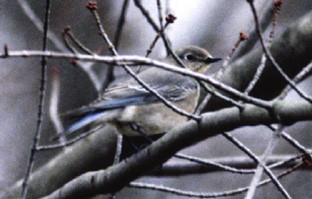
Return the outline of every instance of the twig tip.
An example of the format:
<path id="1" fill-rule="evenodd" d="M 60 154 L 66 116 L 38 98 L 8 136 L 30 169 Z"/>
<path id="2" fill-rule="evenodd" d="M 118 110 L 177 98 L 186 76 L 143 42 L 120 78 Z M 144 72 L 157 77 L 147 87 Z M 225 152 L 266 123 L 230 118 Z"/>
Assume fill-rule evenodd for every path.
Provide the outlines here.
<path id="1" fill-rule="evenodd" d="M 283 0 L 274 0 L 274 5 L 278 7 L 282 5 L 283 4 Z"/>
<path id="2" fill-rule="evenodd" d="M 168 14 L 165 19 L 167 23 L 174 23 L 174 22 L 177 18 L 177 17 L 171 14 Z"/>
<path id="3" fill-rule="evenodd" d="M 307 155 L 304 155 L 302 158 L 303 163 L 308 166 L 311 166 L 312 165 L 312 161 L 311 156 Z"/>
<path id="4" fill-rule="evenodd" d="M 86 6 L 86 8 L 90 10 L 90 11 L 94 11 L 98 9 L 97 2 L 93 1 L 89 1 Z"/>
<path id="5" fill-rule="evenodd" d="M 245 41 L 249 39 L 249 37 L 247 36 L 248 35 L 243 32 L 241 32 L 239 33 L 240 39 L 241 41 Z"/>
<path id="6" fill-rule="evenodd" d="M 77 64 L 78 64 L 76 59 L 72 59 L 70 62 L 72 65 L 77 66 Z"/>
<path id="7" fill-rule="evenodd" d="M 53 66 L 51 70 L 53 76 L 56 76 L 60 74 L 60 70 L 59 67 L 55 66 Z"/>
<path id="8" fill-rule="evenodd" d="M 64 29 L 64 33 L 66 33 L 66 34 L 71 31 L 71 26 L 67 25 Z"/>
<path id="9" fill-rule="evenodd" d="M 6 44 L 4 44 L 4 56 L 7 57 L 9 56 L 9 52 L 8 45 Z"/>

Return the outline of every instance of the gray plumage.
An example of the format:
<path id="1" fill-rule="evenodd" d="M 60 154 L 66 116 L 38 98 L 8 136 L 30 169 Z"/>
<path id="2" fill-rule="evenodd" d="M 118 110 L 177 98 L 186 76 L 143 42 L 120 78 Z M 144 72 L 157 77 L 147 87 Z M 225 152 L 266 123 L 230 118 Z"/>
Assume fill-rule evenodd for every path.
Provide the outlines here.
<path id="1" fill-rule="evenodd" d="M 58 135 L 58 137 L 75 132 L 89 125 L 95 125 L 103 123 L 113 123 L 116 127 L 119 133 L 131 136 L 135 136 L 139 134 L 130 128 L 131 123 L 139 126 L 143 132 L 149 135 L 164 133 L 170 130 L 178 124 L 188 120 L 185 116 L 180 115 L 164 105 L 158 98 L 145 89 L 133 79 L 130 79 L 108 88 L 99 99 L 88 105 L 72 111 L 68 112 L 66 116 L 79 118 L 64 132 Z M 138 74 L 141 79 L 162 96 L 179 108 L 192 113 L 195 109 L 197 105 L 199 96 L 199 86 L 196 80 L 192 78 L 161 69 L 152 67 Z M 210 63 L 220 60 L 219 58 L 213 59 L 209 53 L 203 49 L 193 46 L 189 46 L 177 51 L 177 55 L 181 58 L 187 67 L 191 70 L 202 73 L 206 72 Z M 164 61 L 174 64 L 173 58 L 169 57 Z"/>

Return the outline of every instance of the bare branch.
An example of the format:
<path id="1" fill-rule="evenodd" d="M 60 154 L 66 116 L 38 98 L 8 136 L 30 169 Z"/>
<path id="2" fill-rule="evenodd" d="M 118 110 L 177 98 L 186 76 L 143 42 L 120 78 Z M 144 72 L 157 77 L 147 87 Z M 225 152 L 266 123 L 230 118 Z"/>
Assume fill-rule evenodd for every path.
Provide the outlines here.
<path id="1" fill-rule="evenodd" d="M 230 196 L 231 196 L 248 191 L 248 187 L 243 187 L 232 190 L 220 192 L 212 193 L 208 193 L 188 191 L 167 187 L 159 185 L 145 183 L 137 182 L 131 182 L 129 186 L 127 187 L 133 188 L 144 189 L 155 190 L 173 194 L 178 195 L 191 197 L 204 198 L 216 198 Z M 281 178 L 292 172 L 296 170 L 301 166 L 303 165 L 303 163 L 299 163 L 290 169 L 277 175 L 277 178 Z M 267 184 L 271 182 L 271 178 L 259 182 L 258 187 L 259 187 Z"/>
<path id="2" fill-rule="evenodd" d="M 257 166 L 255 173 L 252 179 L 246 195 L 245 199 L 252 199 L 254 196 L 257 186 L 259 183 L 261 179 L 262 173 L 263 175 L 263 170 L 265 170 L 265 167 L 261 165 L 266 165 L 267 163 L 267 158 L 272 154 L 274 149 L 277 145 L 278 141 L 279 141 L 284 127 L 281 125 L 279 125 L 273 135 L 265 150 L 262 155 L 259 159 L 260 161 Z M 285 197 L 290 198 L 289 194 L 283 186 L 278 182 L 279 183 L 277 188 L 284 196 Z M 275 178 L 271 178 L 271 175 L 270 178 L 274 183 Z"/>
<path id="3" fill-rule="evenodd" d="M 181 68 L 177 67 L 173 65 L 154 60 L 147 58 L 136 56 L 123 56 L 113 57 L 93 55 L 70 54 L 66 53 L 60 53 L 48 51 L 44 52 L 38 51 L 9 51 L 8 55 L 4 54 L 0 54 L 0 58 L 17 57 L 30 57 L 45 56 L 49 58 L 67 58 L 81 60 L 85 60 L 97 62 L 101 62 L 105 63 L 118 65 L 122 66 L 127 65 L 138 65 L 142 64 L 155 66 L 166 70 L 178 73 L 184 75 L 192 77 L 199 80 L 204 81 L 210 84 L 219 89 L 227 92 L 236 96 L 243 101 L 255 104 L 262 107 L 271 108 L 271 103 L 252 97 L 247 96 L 244 94 L 234 89 L 233 88 L 215 80 L 212 78 L 205 75 Z M 132 72 L 133 77 L 136 77 L 135 73 Z"/>
<path id="4" fill-rule="evenodd" d="M 299 88 L 296 85 L 288 76 L 275 60 L 267 46 L 265 45 L 261 30 L 261 28 L 258 19 L 257 13 L 255 7 L 253 3 L 253 0 L 247 0 L 247 1 L 250 5 L 255 19 L 256 29 L 257 32 L 260 40 L 261 45 L 266 56 L 273 65 L 287 82 L 301 97 L 312 103 L 312 97 L 310 96 L 309 96 Z"/>
<path id="5" fill-rule="evenodd" d="M 289 194 L 287 192 L 280 182 L 278 180 L 274 174 L 257 156 L 242 143 L 232 136 L 226 133 L 223 133 L 224 136 L 238 147 L 244 152 L 259 165 L 260 165 L 268 176 L 269 176 L 273 183 L 276 187 L 285 197 L 290 198 Z M 261 168 L 260 173 L 262 173 Z"/>
<path id="6" fill-rule="evenodd" d="M 41 74 L 40 85 L 39 96 L 38 115 L 36 129 L 33 140 L 33 142 L 29 159 L 28 164 L 26 168 L 26 173 L 23 182 L 22 187 L 21 198 L 26 199 L 28 187 L 28 183 L 29 177 L 32 171 L 34 164 L 36 152 L 36 148 L 38 147 L 39 143 L 42 125 L 42 121 L 43 113 L 46 88 L 46 76 L 47 58 L 43 56 L 42 58 L 41 56 Z M 47 50 L 47 37 L 49 24 L 50 6 L 50 0 L 46 0 L 45 16 L 45 20 L 43 30 L 43 46 L 42 48 L 43 52 Z"/>
<path id="7" fill-rule="evenodd" d="M 159 94 L 156 90 L 151 87 L 146 83 L 132 71 L 132 69 L 126 64 L 122 64 L 121 67 L 133 78 L 137 81 L 137 83 L 141 85 L 141 86 L 152 94 L 156 96 L 162 103 L 175 112 L 179 114 L 199 121 L 200 117 L 191 113 L 188 112 L 181 109 L 176 106 Z M 98 14 L 96 9 L 92 10 L 91 10 L 95 17 L 98 27 L 100 31 L 100 34 L 103 38 L 107 45 L 109 50 L 111 51 L 113 55 L 117 56 L 119 55 L 116 49 L 113 44 L 108 37 L 101 22 Z"/>
<path id="8" fill-rule="evenodd" d="M 118 22 L 117 28 L 114 39 L 114 44 L 116 48 L 117 50 L 118 48 L 120 43 L 120 39 L 124 25 L 125 21 L 125 18 L 127 13 L 129 2 L 129 0 L 124 0 L 124 1 L 121 12 Z"/>
<path id="9" fill-rule="evenodd" d="M 243 125 L 254 125 L 264 123 L 278 122 L 277 120 L 271 117 L 271 113 L 263 108 L 247 105 L 242 112 L 235 108 L 230 108 L 212 113 L 203 114 L 201 124 L 191 120 L 174 129 L 152 144 L 135 155 L 106 170 L 95 172 L 91 172 L 84 174 L 63 186 L 62 188 L 54 192 L 47 198 L 64 197 L 87 196 L 102 193 L 116 192 L 132 181 L 157 165 L 166 161 L 174 154 L 178 151 L 199 141 L 215 135 L 221 132 L 228 131 Z M 280 103 L 276 104 L 274 112 L 279 115 L 282 121 L 286 122 L 297 121 L 303 119 L 312 119 L 312 108 L 311 104 L 305 101 L 300 101 L 300 103 Z"/>
<path id="10" fill-rule="evenodd" d="M 27 2 L 28 1 L 18 0 L 19 5 L 21 6 L 25 14 L 31 21 L 40 32 L 43 32 L 43 24 L 36 14 L 35 13 L 31 8 Z M 87 75 L 90 79 L 94 86 L 97 91 L 100 91 L 101 89 L 101 84 L 99 80 L 94 71 L 90 69 L 91 65 L 87 64 L 83 64 L 78 63 L 78 65 Z M 48 35 L 47 36 L 50 41 L 54 44 L 56 48 L 63 52 L 67 52 L 66 48 L 58 38 L 52 31 L 48 31 Z"/>
<path id="11" fill-rule="evenodd" d="M 210 159 L 200 158 L 187 155 L 186 156 L 187 159 L 185 161 L 172 159 L 165 163 L 162 167 L 160 171 L 156 171 L 149 174 L 149 175 L 154 176 L 177 176 L 195 174 L 206 173 L 210 173 L 218 171 L 223 172 L 227 172 L 241 174 L 254 174 L 256 165 L 255 162 L 248 157 L 245 156 L 229 157 L 212 158 Z M 294 156 L 290 155 L 275 155 L 267 157 L 267 162 L 268 168 L 273 169 L 278 169 L 289 168 L 294 166 L 302 162 L 302 158 L 306 155 L 303 154 Z M 306 166 L 301 168 L 302 169 L 312 170 L 311 167 Z"/>
<path id="12" fill-rule="evenodd" d="M 64 128 L 60 119 L 58 109 L 59 105 L 60 89 L 60 71 L 58 67 L 53 67 L 52 70 L 52 81 L 50 98 L 49 111 L 49 115 L 55 129 L 56 133 L 57 134 L 58 134 L 64 131 Z M 63 136 L 60 140 L 61 142 L 65 142 L 65 138 Z M 37 149 L 38 151 L 38 146 Z"/>

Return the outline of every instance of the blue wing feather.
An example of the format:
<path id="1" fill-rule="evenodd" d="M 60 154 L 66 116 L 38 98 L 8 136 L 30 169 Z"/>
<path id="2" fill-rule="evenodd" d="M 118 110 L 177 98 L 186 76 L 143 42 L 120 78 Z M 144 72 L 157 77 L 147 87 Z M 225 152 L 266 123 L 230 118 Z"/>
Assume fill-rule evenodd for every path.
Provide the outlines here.
<path id="1" fill-rule="evenodd" d="M 55 140 L 63 136 L 68 135 L 82 128 L 99 119 L 105 115 L 103 114 L 108 114 L 104 112 L 98 112 L 100 113 L 95 113 L 89 114 L 83 117 L 72 124 L 63 132 L 57 135 L 53 140 Z"/>

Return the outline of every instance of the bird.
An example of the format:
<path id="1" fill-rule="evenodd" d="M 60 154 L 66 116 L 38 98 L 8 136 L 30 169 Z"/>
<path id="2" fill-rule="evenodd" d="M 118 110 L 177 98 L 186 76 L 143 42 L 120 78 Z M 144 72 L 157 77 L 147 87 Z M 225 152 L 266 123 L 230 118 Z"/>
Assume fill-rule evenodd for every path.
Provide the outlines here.
<path id="1" fill-rule="evenodd" d="M 110 123 L 115 125 L 119 133 L 128 136 L 139 136 L 140 134 L 130 125 L 134 125 L 148 136 L 165 133 L 169 131 L 179 124 L 188 121 L 187 117 L 180 114 L 169 108 L 154 95 L 141 86 L 135 79 L 129 79 L 120 82 L 106 89 L 102 95 L 98 99 L 87 105 L 77 109 L 70 111 L 65 114 L 68 117 L 78 118 L 63 132 L 57 135 L 56 139 L 71 134 L 87 127 L 99 125 L 105 123 Z M 194 112 L 199 101 L 200 89 L 198 82 L 193 78 L 155 67 L 151 67 L 137 74 L 138 77 L 146 83 L 164 98 L 177 107 L 190 113 Z M 186 46 L 176 51 L 176 55 L 180 58 L 188 70 L 203 74 L 207 71 L 211 64 L 222 59 L 220 58 L 213 58 L 207 50 L 196 46 Z M 176 63 L 172 56 L 168 56 L 163 62 L 172 64 Z"/>

